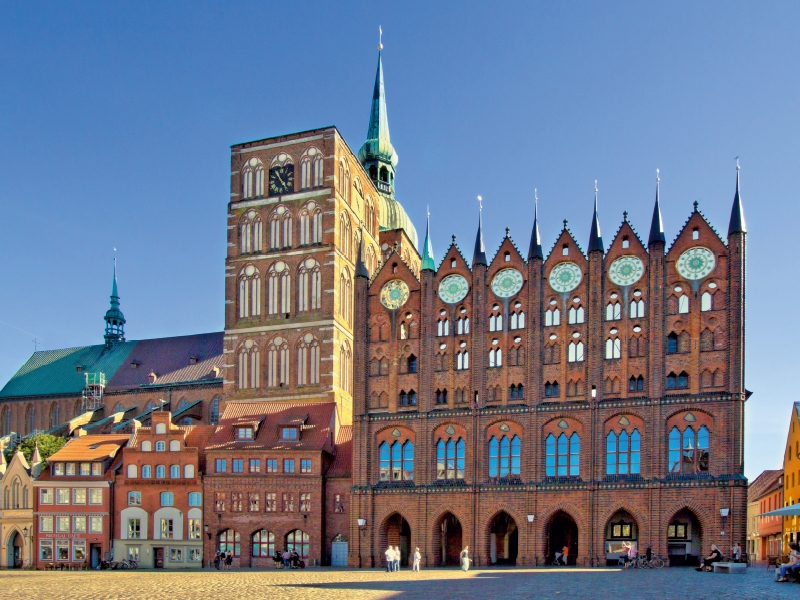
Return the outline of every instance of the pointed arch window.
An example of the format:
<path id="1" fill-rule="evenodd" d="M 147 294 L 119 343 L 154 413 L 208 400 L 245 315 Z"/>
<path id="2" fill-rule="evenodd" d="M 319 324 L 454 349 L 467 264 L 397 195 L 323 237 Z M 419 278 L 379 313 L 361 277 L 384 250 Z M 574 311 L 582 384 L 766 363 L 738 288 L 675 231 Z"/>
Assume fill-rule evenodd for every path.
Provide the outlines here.
<path id="1" fill-rule="evenodd" d="M 645 304 L 644 300 L 640 299 L 639 300 L 633 299 L 630 304 L 630 318 L 645 318 Z"/>
<path id="2" fill-rule="evenodd" d="M 465 370 L 469 369 L 469 352 L 465 350 L 457 352 L 456 359 L 456 370 Z"/>
<path id="3" fill-rule="evenodd" d="M 617 302 L 610 302 L 606 307 L 606 321 L 621 320 L 621 311 L 622 305 Z"/>
<path id="4" fill-rule="evenodd" d="M 352 393 L 352 372 L 351 368 L 352 356 L 349 344 L 345 341 L 340 348 L 340 383 L 342 390 L 348 393 Z"/>
<path id="5" fill-rule="evenodd" d="M 644 391 L 644 379 L 641 375 L 637 377 L 631 376 L 629 380 L 629 392 Z"/>
<path id="6" fill-rule="evenodd" d="M 298 279 L 298 312 L 305 312 L 311 310 L 318 310 L 321 306 L 321 272 L 319 263 L 314 259 L 308 259 L 303 262 L 299 268 Z"/>
<path id="7" fill-rule="evenodd" d="M 261 281 L 259 272 L 254 266 L 248 265 L 240 272 L 239 277 L 238 301 L 239 303 L 239 318 L 247 318 L 261 315 Z"/>
<path id="8" fill-rule="evenodd" d="M 239 352 L 238 371 L 238 376 L 239 389 L 255 389 L 259 387 L 260 371 L 259 349 L 251 340 L 247 340 Z"/>
<path id="9" fill-rule="evenodd" d="M 585 312 L 583 307 L 579 305 L 580 306 L 573 306 L 569 309 L 568 314 L 568 324 L 580 324 L 584 323 L 585 317 Z"/>
<path id="10" fill-rule="evenodd" d="M 670 473 L 691 473 L 709 471 L 710 433 L 705 425 L 701 426 L 697 432 L 689 425 L 681 432 L 677 426 L 673 427 L 669 434 L 669 453 L 668 457 Z"/>
<path id="11" fill-rule="evenodd" d="M 578 477 L 580 474 L 580 437 L 577 432 L 573 432 L 569 438 L 566 433 L 562 431 L 557 438 L 550 432 L 545 441 L 545 459 L 546 475 L 549 477 Z"/>
<path id="12" fill-rule="evenodd" d="M 8 406 L 2 408 L 0 419 L 2 426 L 2 434 L 7 435 L 11 433 L 11 412 Z"/>
<path id="13" fill-rule="evenodd" d="M 684 389 L 689 387 L 689 375 L 685 371 L 681 371 L 677 376 L 674 372 L 670 372 L 667 377 L 667 389 Z"/>
<path id="14" fill-rule="evenodd" d="M 401 390 L 398 397 L 398 406 L 417 406 L 417 396 L 416 391 L 412 389 L 407 392 L 405 390 Z"/>
<path id="15" fill-rule="evenodd" d="M 340 297 L 339 301 L 340 313 L 341 315 L 347 323 L 351 323 L 352 319 L 353 308 L 352 281 L 349 270 L 345 266 L 340 276 L 340 286 L 339 293 Z"/>
<path id="16" fill-rule="evenodd" d="M 488 366 L 491 368 L 498 367 L 502 367 L 502 349 L 497 348 L 489 350 L 488 357 Z"/>
<path id="17" fill-rule="evenodd" d="M 503 315 L 500 313 L 496 313 L 489 316 L 489 332 L 499 331 L 503 331 Z"/>
<path id="18" fill-rule="evenodd" d="M 520 310 L 515 312 L 510 315 L 510 330 L 524 329 L 525 325 L 525 315 L 524 311 Z"/>
<path id="19" fill-rule="evenodd" d="M 60 422 L 60 408 L 57 402 L 53 402 L 51 405 L 49 415 L 49 428 L 51 429 L 56 427 Z"/>
<path id="20" fill-rule="evenodd" d="M 320 353 L 318 340 L 311 334 L 306 334 L 298 345 L 298 361 L 297 365 L 298 379 L 298 385 L 319 385 Z"/>
<path id="21" fill-rule="evenodd" d="M 219 422 L 219 410 L 220 398 L 216 396 L 212 401 L 209 407 L 209 423 L 212 425 L 217 425 Z"/>
<path id="22" fill-rule="evenodd" d="M 560 397 L 560 389 L 558 381 L 549 382 L 549 381 L 545 383 L 545 397 Z"/>
<path id="23" fill-rule="evenodd" d="M 403 443 L 399 441 L 395 441 L 390 445 L 386 442 L 382 442 L 379 447 L 379 472 L 381 481 L 413 481 L 414 477 L 414 444 L 410 439 Z"/>
<path id="24" fill-rule="evenodd" d="M 618 359 L 621 358 L 621 340 L 618 338 L 608 338 L 605 343 L 605 359 L 608 360 Z"/>
<path id="25" fill-rule="evenodd" d="M 470 330 L 469 317 L 459 317 L 457 320 L 457 333 L 460 335 L 468 334 Z"/>
<path id="26" fill-rule="evenodd" d="M 448 400 L 448 394 L 447 389 L 437 389 L 435 393 L 436 400 L 436 404 L 439 405 L 447 404 Z"/>
<path id="27" fill-rule="evenodd" d="M 292 289 L 291 278 L 288 265 L 282 261 L 278 261 L 271 266 L 268 272 L 267 279 L 267 311 L 269 315 L 282 314 L 290 315 L 291 309 L 291 293 Z"/>
<path id="28" fill-rule="evenodd" d="M 32 404 L 28 404 L 25 414 L 26 433 L 30 434 L 35 432 L 35 426 L 36 422 L 35 413 L 35 406 Z"/>
<path id="29" fill-rule="evenodd" d="M 582 362 L 584 359 L 584 346 L 583 342 L 571 342 L 568 347 L 568 362 Z"/>
<path id="30" fill-rule="evenodd" d="M 510 440 L 505 434 L 499 440 L 493 435 L 489 442 L 489 477 L 501 477 L 516 476 L 520 475 L 521 446 L 519 437 L 515 434 Z"/>
<path id="31" fill-rule="evenodd" d="M 524 387 L 522 383 L 518 384 L 512 384 L 509 389 L 509 400 L 519 400 L 524 399 Z"/>
<path id="32" fill-rule="evenodd" d="M 690 303 L 688 295 L 682 295 L 678 297 L 678 314 L 688 314 L 690 310 Z"/>
<path id="33" fill-rule="evenodd" d="M 289 349 L 287 341 L 280 337 L 276 337 L 271 343 L 269 347 L 267 359 L 267 386 L 272 388 L 288 386 L 290 369 L 289 358 Z"/>
<path id="34" fill-rule="evenodd" d="M 437 442 L 436 448 L 437 456 L 437 480 L 447 480 L 464 479 L 465 465 L 465 444 L 462 438 L 455 439 L 451 437 L 446 439 L 440 438 Z"/>
<path id="35" fill-rule="evenodd" d="M 449 336 L 449 321 L 445 316 L 437 321 L 437 337 Z"/>
<path id="36" fill-rule="evenodd" d="M 625 430 L 621 431 L 618 436 L 612 429 L 607 436 L 607 474 L 612 475 L 618 474 L 623 475 L 640 473 L 640 463 L 641 437 L 638 429 L 634 429 L 630 434 Z"/>
<path id="37" fill-rule="evenodd" d="M 342 251 L 346 259 L 350 260 L 352 263 L 353 254 L 352 237 L 352 233 L 350 220 L 347 215 L 343 212 L 340 219 L 341 242 L 342 246 Z"/>
<path id="38" fill-rule="evenodd" d="M 560 310 L 557 308 L 551 308 L 545 312 L 545 326 L 555 326 L 560 325 Z"/>

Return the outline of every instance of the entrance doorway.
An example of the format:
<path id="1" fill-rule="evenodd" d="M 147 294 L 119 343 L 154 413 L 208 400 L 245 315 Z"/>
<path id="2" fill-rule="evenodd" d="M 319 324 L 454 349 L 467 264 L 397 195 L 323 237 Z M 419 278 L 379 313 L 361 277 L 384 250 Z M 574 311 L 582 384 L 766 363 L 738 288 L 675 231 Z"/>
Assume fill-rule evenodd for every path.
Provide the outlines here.
<path id="1" fill-rule="evenodd" d="M 567 565 L 575 565 L 578 552 L 578 527 L 574 520 L 570 515 L 563 511 L 558 511 L 551 519 L 547 529 L 546 541 L 547 543 L 546 554 L 548 562 L 555 560 L 556 553 L 563 553 L 565 548 L 567 548 Z"/>
<path id="2" fill-rule="evenodd" d="M 700 558 L 702 551 L 702 529 L 696 516 L 690 509 L 682 509 L 670 520 L 667 530 L 668 556 L 670 566 L 694 566 L 699 565 Z"/>
<path id="3" fill-rule="evenodd" d="M 515 520 L 506 512 L 502 511 L 493 518 L 489 525 L 489 564 L 496 564 L 515 565 L 518 553 L 518 529 Z"/>
<path id="4" fill-rule="evenodd" d="M 7 566 L 10 568 L 21 568 L 23 565 L 23 539 L 21 535 L 17 530 L 11 533 L 7 546 Z"/>
<path id="5" fill-rule="evenodd" d="M 626 511 L 620 510 L 612 516 L 606 524 L 605 537 L 605 550 L 606 562 L 608 566 L 617 566 L 619 563 L 619 558 L 627 553 L 628 546 L 638 554 L 638 526 L 632 515 Z"/>
<path id="6" fill-rule="evenodd" d="M 154 568 L 160 569 L 164 568 L 164 547 L 153 548 L 154 558 Z"/>
<path id="7" fill-rule="evenodd" d="M 463 548 L 462 543 L 462 527 L 460 521 L 452 513 L 446 512 L 439 520 L 436 529 L 437 557 L 436 561 L 438 566 L 456 566 L 460 564 L 460 553 Z"/>
<path id="8" fill-rule="evenodd" d="M 400 548 L 401 557 L 400 562 L 401 566 L 408 566 L 409 557 L 411 542 L 411 531 L 408 522 L 398 513 L 392 513 L 384 522 L 381 533 L 381 539 L 382 545 L 380 550 L 380 554 L 385 563 L 385 556 L 384 552 L 388 546 L 396 547 Z"/>
<path id="9" fill-rule="evenodd" d="M 100 544 L 90 544 L 90 564 L 93 569 L 100 565 L 101 561 L 102 551 Z"/>

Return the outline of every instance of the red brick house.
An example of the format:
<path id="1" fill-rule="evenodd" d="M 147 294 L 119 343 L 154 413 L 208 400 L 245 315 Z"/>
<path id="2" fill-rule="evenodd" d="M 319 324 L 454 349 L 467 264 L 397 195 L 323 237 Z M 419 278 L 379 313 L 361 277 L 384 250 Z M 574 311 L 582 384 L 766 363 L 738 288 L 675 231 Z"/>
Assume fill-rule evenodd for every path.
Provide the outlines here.
<path id="1" fill-rule="evenodd" d="M 121 450 L 128 442 L 130 435 L 82 435 L 72 439 L 60 450 L 47 459 L 47 465 L 34 484 L 34 544 L 37 553 L 36 567 L 40 569 L 87 563 L 93 568 L 99 565 L 101 560 L 111 555 L 114 506 L 113 487 L 116 466 L 121 462 Z"/>

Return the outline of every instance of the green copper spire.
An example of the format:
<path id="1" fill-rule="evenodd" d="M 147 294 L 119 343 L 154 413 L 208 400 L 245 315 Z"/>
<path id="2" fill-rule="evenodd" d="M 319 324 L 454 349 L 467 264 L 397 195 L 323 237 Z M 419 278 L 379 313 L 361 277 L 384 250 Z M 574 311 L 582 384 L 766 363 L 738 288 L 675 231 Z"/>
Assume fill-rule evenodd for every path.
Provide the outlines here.
<path id="1" fill-rule="evenodd" d="M 426 232 L 425 239 L 423 246 L 423 249 L 421 265 L 421 270 L 428 270 L 435 271 L 435 262 L 430 235 L 430 214 L 428 211 L 427 216 Z"/>
<path id="2" fill-rule="evenodd" d="M 116 271 L 116 259 L 114 263 L 112 290 L 110 298 L 110 308 L 106 313 L 104 319 L 106 323 L 104 339 L 106 346 L 110 348 L 116 343 L 125 341 L 124 332 L 124 325 L 126 321 L 123 314 L 120 309 Z"/>

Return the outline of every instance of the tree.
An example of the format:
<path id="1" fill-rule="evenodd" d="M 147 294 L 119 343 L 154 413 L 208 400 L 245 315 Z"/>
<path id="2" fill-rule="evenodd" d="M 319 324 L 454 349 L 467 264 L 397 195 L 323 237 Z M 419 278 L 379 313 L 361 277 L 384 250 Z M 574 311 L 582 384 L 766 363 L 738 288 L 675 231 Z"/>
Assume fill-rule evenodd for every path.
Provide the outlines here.
<path id="1" fill-rule="evenodd" d="M 10 461 L 14 453 L 18 450 L 22 452 L 29 464 L 33 455 L 34 447 L 38 445 L 40 455 L 43 461 L 48 458 L 62 448 L 67 442 L 69 438 L 61 436 L 56 436 L 42 433 L 25 439 L 22 443 L 12 450 L 5 451 L 6 462 Z"/>

